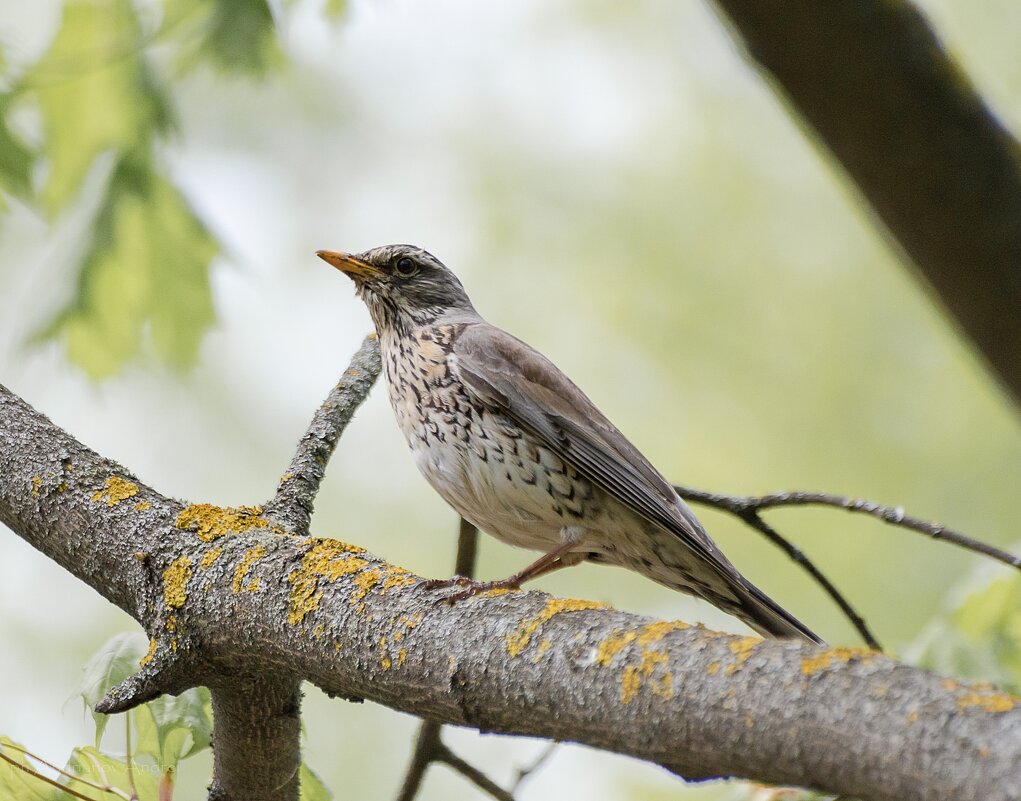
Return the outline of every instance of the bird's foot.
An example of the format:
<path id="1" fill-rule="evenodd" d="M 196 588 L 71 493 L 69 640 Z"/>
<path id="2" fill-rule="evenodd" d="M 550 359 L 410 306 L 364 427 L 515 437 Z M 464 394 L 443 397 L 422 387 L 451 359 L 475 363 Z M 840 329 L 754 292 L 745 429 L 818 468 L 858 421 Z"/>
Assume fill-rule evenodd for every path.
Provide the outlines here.
<path id="1" fill-rule="evenodd" d="M 520 582 L 516 576 L 501 581 L 478 581 L 462 576 L 454 576 L 449 579 L 434 579 L 424 581 L 421 586 L 426 590 L 443 589 L 454 587 L 460 588 L 451 594 L 445 596 L 440 600 L 450 605 L 474 596 L 485 593 L 492 593 L 496 594 L 519 589 Z"/>
<path id="2" fill-rule="evenodd" d="M 447 579 L 431 579 L 423 580 L 419 585 L 426 590 L 445 589 L 453 587 L 462 587 L 476 583 L 470 578 L 459 575 L 455 575 Z"/>

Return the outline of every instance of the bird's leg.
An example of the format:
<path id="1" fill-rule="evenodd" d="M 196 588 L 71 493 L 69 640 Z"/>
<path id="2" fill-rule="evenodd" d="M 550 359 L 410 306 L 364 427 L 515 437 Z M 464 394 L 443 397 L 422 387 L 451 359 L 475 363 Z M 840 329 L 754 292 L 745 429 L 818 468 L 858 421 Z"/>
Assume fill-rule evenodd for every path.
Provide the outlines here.
<path id="1" fill-rule="evenodd" d="M 498 590 L 516 590 L 525 582 L 559 569 L 578 564 L 586 558 L 587 554 L 579 551 L 572 552 L 578 542 L 570 541 L 547 553 L 520 571 L 505 579 L 485 582 L 477 581 L 460 576 L 455 576 L 449 579 L 436 579 L 423 582 L 424 589 L 438 589 L 456 586 L 462 588 L 443 599 L 451 604 L 484 592 Z"/>

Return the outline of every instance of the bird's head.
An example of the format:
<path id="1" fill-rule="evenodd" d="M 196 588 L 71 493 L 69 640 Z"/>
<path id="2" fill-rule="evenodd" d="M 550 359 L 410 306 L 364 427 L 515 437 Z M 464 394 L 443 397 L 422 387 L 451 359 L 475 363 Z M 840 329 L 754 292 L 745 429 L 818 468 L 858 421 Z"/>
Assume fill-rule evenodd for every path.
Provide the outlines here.
<path id="1" fill-rule="evenodd" d="M 459 279 L 438 259 L 419 247 L 399 244 L 379 247 L 357 254 L 320 250 L 315 255 L 343 272 L 354 281 L 357 293 L 366 303 L 378 332 L 395 329 L 399 332 L 440 321 L 453 321 L 477 315 Z"/>

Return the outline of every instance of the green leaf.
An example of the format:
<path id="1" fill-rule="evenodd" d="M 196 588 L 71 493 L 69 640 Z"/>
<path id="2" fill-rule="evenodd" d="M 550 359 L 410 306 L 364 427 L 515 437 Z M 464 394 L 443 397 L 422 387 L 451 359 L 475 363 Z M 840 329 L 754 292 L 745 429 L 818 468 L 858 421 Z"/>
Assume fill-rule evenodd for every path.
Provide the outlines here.
<path id="1" fill-rule="evenodd" d="M 920 666 L 943 673 L 991 682 L 1014 692 L 1021 690 L 1021 576 L 1015 571 L 1006 572 L 998 566 L 984 566 L 955 591 L 949 612 L 930 623 L 908 651 L 909 660 Z"/>
<path id="2" fill-rule="evenodd" d="M 181 41 L 185 49 L 184 64 L 186 68 L 194 68 L 207 61 L 223 71 L 259 75 L 282 62 L 276 36 L 276 27 L 268 0 L 169 0 L 167 15 L 175 19 L 193 19 L 195 14 L 201 15 L 197 34 L 187 33 L 196 42 L 187 52 L 188 38 Z"/>
<path id="3" fill-rule="evenodd" d="M 325 11 L 328 17 L 335 18 L 339 17 L 343 13 L 346 8 L 347 4 L 346 0 L 328 0 Z"/>
<path id="4" fill-rule="evenodd" d="M 10 129 L 7 122 L 7 115 L 14 98 L 10 93 L 0 93 L 0 186 L 9 193 L 27 199 L 32 193 L 31 177 L 35 159 L 35 155 Z"/>
<path id="5" fill-rule="evenodd" d="M 194 364 L 202 337 L 214 318 L 208 271 L 211 260 L 217 251 L 217 244 L 177 190 L 166 179 L 155 173 L 144 155 L 130 154 L 123 156 L 113 171 L 86 252 L 74 301 L 38 336 L 64 339 L 70 359 L 98 379 L 116 372 L 138 354 L 147 333 L 160 358 L 182 369 Z"/>
<path id="6" fill-rule="evenodd" d="M 95 742 L 97 749 L 110 716 L 95 712 L 95 705 L 115 686 L 138 670 L 140 658 L 147 652 L 147 640 L 145 636 L 137 633 L 124 633 L 115 636 L 106 642 L 96 654 L 92 656 L 83 668 L 83 676 L 76 691 L 92 714 L 96 725 Z"/>
<path id="7" fill-rule="evenodd" d="M 100 752 L 97 748 L 89 747 L 75 749 L 67 765 L 68 772 L 99 785 L 115 787 L 129 793 L 132 783 L 129 777 L 127 761 Z M 157 801 L 159 773 L 144 766 L 132 764 L 131 777 L 140 801 Z"/>
<path id="8" fill-rule="evenodd" d="M 6 801 L 56 801 L 66 797 L 63 793 L 21 769 L 12 765 L 5 759 L 0 759 L 0 797 Z M 0 749 L 6 757 L 30 771 L 35 771 L 20 749 L 6 746 L 19 745 L 7 737 L 0 735 Z"/>
<path id="9" fill-rule="evenodd" d="M 161 769 L 176 768 L 178 762 L 210 746 L 212 735 L 212 717 L 209 693 L 206 688 L 192 688 L 175 697 L 163 696 L 138 708 L 134 714 L 136 736 L 135 745 L 136 754 L 147 754 L 152 756 Z"/>
<path id="10" fill-rule="evenodd" d="M 142 58 L 142 33 L 132 0 L 72 0 L 64 6 L 62 24 L 49 50 L 23 79 L 22 87 L 35 93 L 40 108 L 49 172 L 40 196 L 45 208 L 55 213 L 75 195 L 97 156 L 109 150 L 150 149 L 156 136 L 170 127 L 172 116 L 166 89 L 161 86 Z"/>
<path id="11" fill-rule="evenodd" d="M 333 795 L 326 787 L 315 773 L 308 767 L 306 763 L 302 762 L 300 770 L 300 801 L 332 801 Z"/>

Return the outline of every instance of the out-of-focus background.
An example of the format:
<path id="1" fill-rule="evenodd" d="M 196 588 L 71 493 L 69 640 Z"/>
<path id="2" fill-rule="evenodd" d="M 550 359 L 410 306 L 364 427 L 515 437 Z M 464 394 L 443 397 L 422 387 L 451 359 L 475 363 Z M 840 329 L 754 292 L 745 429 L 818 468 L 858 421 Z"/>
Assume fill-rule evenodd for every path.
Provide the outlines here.
<path id="1" fill-rule="evenodd" d="M 0 219 L 0 381 L 83 441 L 168 495 L 226 505 L 257 503 L 269 497 L 299 435 L 372 323 L 346 279 L 312 256 L 317 248 L 354 250 L 407 241 L 428 248 L 459 273 L 481 313 L 553 357 L 670 479 L 726 493 L 819 489 L 873 498 L 1004 546 L 1017 539 L 1021 435 L 1017 415 L 901 263 L 853 192 L 751 68 L 707 2 L 355 0 L 345 7 L 310 0 L 275 7 L 259 50 L 230 53 L 250 18 L 212 18 L 199 0 L 73 2 L 0 0 L 0 36 L 7 79 L 1 108 L 16 140 L 44 148 L 29 177 L 42 198 L 29 201 L 6 128 L 0 137 L 7 208 Z M 59 764 L 94 731 L 73 694 L 84 662 L 112 634 L 138 626 L 6 530 L 0 533 L 0 730 Z M 933 624 L 972 587 L 998 577 L 973 556 L 861 517 L 802 509 L 770 514 L 860 608 L 885 646 L 908 656 L 932 649 Z M 378 386 L 341 441 L 320 497 L 314 531 L 352 541 L 426 576 L 447 576 L 452 569 L 457 519 L 417 474 Z M 331 701 L 308 687 L 306 760 L 341 797 L 392 798 L 410 750 L 416 720 L 380 707 Z M 927 0 L 921 4 L 945 42 L 1009 128 L 1021 127 L 1020 4 L 1004 1 Z M 521 790 L 522 799 L 719 799 L 740 792 L 732 786 L 685 786 L 659 768 L 566 745 Z M 727 518 L 705 511 L 701 516 L 722 547 L 752 579 L 833 643 L 858 644 L 852 630 L 818 589 L 774 549 Z M 598 599 L 628 610 L 739 631 L 739 622 L 620 570 L 581 566 L 539 583 L 557 594 Z M 543 744 L 454 731 L 447 738 L 459 752 L 503 782 L 541 750 Z M 168 95 L 148 106 L 134 101 L 119 68 L 144 63 Z M 502 577 L 532 557 L 484 539 L 479 575 Z M 462 780 L 436 767 L 421 798 L 474 797 Z M 180 798 L 199 797 L 209 772 L 208 754 L 182 764 Z M 968 669 L 978 677 L 1005 680 L 981 660 Z M 84 140 L 96 143 L 94 162 L 75 149 Z M 136 22 L 104 23 L 123 11 Z"/>

